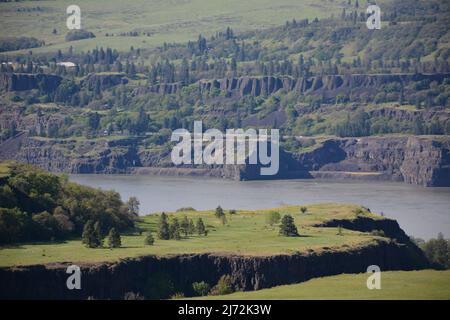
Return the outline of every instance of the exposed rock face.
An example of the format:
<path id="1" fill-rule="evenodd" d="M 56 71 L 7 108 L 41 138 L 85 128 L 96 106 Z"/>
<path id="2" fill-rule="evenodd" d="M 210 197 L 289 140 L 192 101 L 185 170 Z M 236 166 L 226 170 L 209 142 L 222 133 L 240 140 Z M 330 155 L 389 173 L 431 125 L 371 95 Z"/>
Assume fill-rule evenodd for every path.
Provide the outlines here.
<path id="1" fill-rule="evenodd" d="M 406 85 L 412 82 L 424 80 L 436 81 L 440 84 L 446 78 L 450 78 L 450 74 L 435 74 L 429 75 L 417 74 L 413 75 L 405 74 L 383 74 L 379 75 L 329 75 L 306 78 L 275 77 L 271 76 L 259 77 L 247 77 L 213 80 L 205 80 L 199 81 L 199 88 L 202 93 L 209 92 L 214 89 L 229 92 L 241 97 L 246 95 L 259 96 L 267 96 L 272 94 L 279 90 L 283 90 L 287 92 L 293 91 L 302 94 L 322 94 L 325 98 L 334 97 L 339 94 L 357 93 L 358 89 L 375 92 L 383 85 L 388 83 L 397 82 Z"/>
<path id="2" fill-rule="evenodd" d="M 51 92 L 55 90 L 59 85 L 62 80 L 62 78 L 56 75 L 42 74 L 33 74 L 11 73 L 0 73 L 0 91 L 21 91 L 37 89 L 41 89 L 47 92 Z"/>
<path id="3" fill-rule="evenodd" d="M 21 134 L 20 139 L 20 149 L 11 157 L 11 148 L 6 147 L 12 142 L 7 141 L 0 145 L 0 159 L 14 159 L 21 162 L 32 164 L 49 171 L 55 172 L 78 173 L 125 173 L 129 167 L 140 166 L 139 159 L 136 154 L 135 143 L 132 139 L 125 139 L 117 141 L 110 141 L 102 140 L 94 142 L 89 140 L 81 142 L 75 140 L 53 139 L 25 138 Z"/>
<path id="4" fill-rule="evenodd" d="M 405 86 L 412 82 L 424 80 L 436 81 L 441 84 L 445 78 L 450 78 L 450 74 L 380 74 L 376 75 L 328 75 L 305 78 L 278 77 L 272 76 L 230 78 L 207 80 L 201 80 L 197 82 L 200 93 L 210 93 L 214 90 L 231 93 L 229 94 L 240 97 L 251 95 L 252 96 L 268 96 L 280 90 L 291 92 L 293 91 L 303 95 L 314 94 L 321 95 L 326 98 L 334 97 L 339 94 L 349 95 L 351 91 L 354 94 L 358 94 L 359 90 L 373 94 L 384 85 L 393 82 L 397 82 Z M 136 94 L 142 94 L 151 92 L 163 94 L 173 94 L 178 92 L 182 86 L 178 83 L 171 84 L 162 84 L 146 87 L 142 87 L 135 90 Z"/>
<path id="5" fill-rule="evenodd" d="M 80 141 L 68 139 L 52 139 L 30 138 L 21 135 L 0 145 L 0 159 L 12 159 L 36 165 L 49 171 L 73 173 L 119 173 L 134 172 L 164 175 L 192 175 L 209 176 L 240 180 L 255 180 L 305 178 L 321 177 L 343 179 L 388 180 L 399 181 L 426 186 L 450 186 L 450 140 L 448 136 L 374 137 L 330 139 L 325 141 L 318 147 L 311 151 L 295 154 L 280 150 L 280 165 L 278 174 L 273 176 L 260 176 L 260 165 L 184 165 L 176 168 L 170 160 L 170 151 L 163 149 L 141 149 L 139 138 L 112 140 L 90 140 Z"/>
<path id="6" fill-rule="evenodd" d="M 124 78 L 124 74 L 118 73 L 95 73 L 93 74 L 89 74 L 86 79 L 82 81 L 82 86 L 86 87 L 90 90 L 94 90 L 98 85 L 102 91 L 104 90 L 120 84 L 124 84 L 128 83 L 128 79 Z"/>
<path id="7" fill-rule="evenodd" d="M 450 159 L 449 155 L 450 145 L 450 139 L 443 137 L 432 138 L 428 137 L 365 137 L 363 138 L 333 139 L 325 142 L 323 146 L 311 152 L 300 155 L 298 160 L 307 170 L 314 171 L 374 172 L 384 173 L 389 179 L 427 186 L 450 186 Z"/>
<path id="8" fill-rule="evenodd" d="M 140 87 L 134 90 L 134 93 L 139 95 L 140 94 L 152 93 L 165 94 L 174 94 L 178 92 L 182 87 L 181 83 L 162 83 L 164 84 L 159 84 L 146 87 Z"/>
<path id="9" fill-rule="evenodd" d="M 345 251 L 325 251 L 318 253 L 267 256 L 261 257 L 207 254 L 190 254 L 164 257 L 150 256 L 125 260 L 115 263 L 107 263 L 92 265 L 82 265 L 81 290 L 68 290 L 66 286 L 68 263 L 5 268 L 0 268 L 0 299 L 85 299 L 92 297 L 99 299 L 122 299 L 127 292 L 139 293 L 147 298 L 157 299 L 166 298 L 176 292 L 184 292 L 187 296 L 192 295 L 192 283 L 202 281 L 214 285 L 223 274 L 232 275 L 235 290 L 256 290 L 279 285 L 302 282 L 312 278 L 347 273 L 364 273 L 369 265 L 377 265 L 383 270 L 410 270 L 424 268 L 428 265 L 421 251 L 411 250 L 411 244 L 402 244 L 392 241 L 381 241 L 375 244 L 356 249 L 349 249 Z"/>

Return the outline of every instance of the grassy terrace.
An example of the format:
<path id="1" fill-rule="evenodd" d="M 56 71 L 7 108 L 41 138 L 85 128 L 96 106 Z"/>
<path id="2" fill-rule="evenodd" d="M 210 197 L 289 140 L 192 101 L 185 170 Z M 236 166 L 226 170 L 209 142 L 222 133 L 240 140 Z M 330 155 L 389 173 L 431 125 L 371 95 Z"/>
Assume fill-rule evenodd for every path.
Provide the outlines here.
<path id="1" fill-rule="evenodd" d="M 198 217 L 202 218 L 209 232 L 207 237 L 194 235 L 180 240 L 157 240 L 153 246 L 144 245 L 145 232 L 141 235 L 136 234 L 122 235 L 122 247 L 117 249 L 89 249 L 83 246 L 80 239 L 76 239 L 62 242 L 32 243 L 27 243 L 0 247 L 0 266 L 26 265 L 56 262 L 90 262 L 113 261 L 123 258 L 154 254 L 158 255 L 188 253 L 216 253 L 250 255 L 258 255 L 291 254 L 299 252 L 330 250 L 344 250 L 369 245 L 384 239 L 370 234 L 352 231 L 343 229 L 342 235 L 338 235 L 338 230 L 334 228 L 316 228 L 311 225 L 330 219 L 352 219 L 356 217 L 353 211 L 360 207 L 353 205 L 331 204 L 309 205 L 306 214 L 300 213 L 300 206 L 292 206 L 273 209 L 253 211 L 239 211 L 233 215 L 227 214 L 228 225 L 223 225 L 214 215 L 214 210 L 206 211 L 193 211 L 172 213 L 168 214 L 170 218 L 176 216 L 181 220 L 186 215 L 195 221 Z M 289 213 L 294 217 L 301 237 L 282 237 L 278 235 L 279 228 L 275 225 L 271 226 L 266 223 L 266 214 L 271 211 L 278 211 L 281 215 Z M 157 215 L 144 216 L 139 224 L 141 228 L 152 231 L 156 233 L 158 219 Z M 376 219 L 384 219 L 383 217 L 367 213 L 363 214 Z"/>
<path id="2" fill-rule="evenodd" d="M 313 279 L 304 283 L 291 285 L 279 286 L 263 290 L 248 292 L 239 292 L 228 295 L 202 297 L 196 299 L 212 299 L 216 300 L 227 299 L 247 299 L 252 300 L 275 299 L 321 299 L 325 300 L 330 299 L 340 299 L 345 300 L 360 299 L 364 300 L 387 299 L 428 299 L 432 300 L 437 299 L 450 299 L 450 271 L 421 270 L 423 271 L 408 271 L 382 272 L 381 277 L 381 290 L 368 290 L 366 286 L 368 274 L 347 274 Z"/>

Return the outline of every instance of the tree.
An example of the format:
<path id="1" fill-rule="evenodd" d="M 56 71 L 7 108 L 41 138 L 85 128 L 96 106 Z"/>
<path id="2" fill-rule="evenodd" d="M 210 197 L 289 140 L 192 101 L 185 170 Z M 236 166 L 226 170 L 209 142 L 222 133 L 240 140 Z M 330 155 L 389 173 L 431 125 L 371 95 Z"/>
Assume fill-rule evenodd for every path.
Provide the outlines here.
<path id="1" fill-rule="evenodd" d="M 297 228 L 295 225 L 293 217 L 290 215 L 284 215 L 281 221 L 280 229 L 279 233 L 284 236 L 291 237 L 299 236 Z"/>
<path id="2" fill-rule="evenodd" d="M 224 212 L 222 208 L 220 207 L 222 206 L 218 206 L 215 211 L 215 216 L 220 219 L 222 215 L 223 217 L 224 213 Z"/>
<path id="3" fill-rule="evenodd" d="M 103 244 L 103 235 L 101 225 L 99 221 L 97 221 L 94 225 L 94 234 L 97 239 L 98 243 L 100 248 Z"/>
<path id="4" fill-rule="evenodd" d="M 188 216 L 184 216 L 184 217 L 180 225 L 180 228 L 183 233 L 184 233 L 185 237 L 187 237 L 189 232 L 189 221 L 187 217 Z"/>
<path id="5" fill-rule="evenodd" d="M 117 248 L 121 246 L 121 237 L 119 233 L 115 228 L 111 228 L 108 235 L 108 244 L 109 248 Z"/>
<path id="6" fill-rule="evenodd" d="M 82 243 L 86 245 L 89 248 L 96 248 L 100 246 L 100 243 L 98 238 L 96 235 L 94 228 L 94 223 L 91 219 L 85 223 L 82 234 Z"/>
<path id="7" fill-rule="evenodd" d="M 304 214 L 307 212 L 307 207 L 304 207 L 304 206 L 300 208 L 301 213 Z"/>
<path id="8" fill-rule="evenodd" d="M 180 226 L 177 218 L 174 218 L 171 224 L 170 223 L 169 231 L 171 240 L 172 239 L 179 240 L 181 239 L 180 232 Z"/>
<path id="9" fill-rule="evenodd" d="M 149 231 L 146 235 L 144 242 L 147 245 L 153 245 L 155 240 L 151 232 Z"/>
<path id="10" fill-rule="evenodd" d="M 127 203 L 127 206 L 130 213 L 136 216 L 138 216 L 139 212 L 139 207 L 140 203 L 138 199 L 137 198 L 133 196 L 134 197 L 130 197 Z"/>
<path id="11" fill-rule="evenodd" d="M 196 226 L 196 228 L 198 235 L 206 235 L 207 233 L 206 234 L 206 229 L 202 219 L 200 217 L 197 221 Z"/>
<path id="12" fill-rule="evenodd" d="M 191 235 L 194 234 L 196 229 L 194 223 L 192 219 L 190 219 L 189 222 L 189 229 L 188 233 Z"/>
<path id="13" fill-rule="evenodd" d="M 199 282 L 194 282 L 192 285 L 194 292 L 199 296 L 206 296 L 208 293 L 210 289 L 210 288 L 209 284 L 203 281 Z"/>
<path id="14" fill-rule="evenodd" d="M 281 217 L 279 213 L 277 212 L 269 212 L 266 217 L 266 222 L 271 226 L 278 223 L 280 221 Z"/>
<path id="15" fill-rule="evenodd" d="M 158 225 L 158 229 L 157 234 L 159 239 L 164 240 L 169 240 L 170 238 L 169 223 L 168 225 L 167 219 L 167 215 L 163 212 L 161 215 Z"/>

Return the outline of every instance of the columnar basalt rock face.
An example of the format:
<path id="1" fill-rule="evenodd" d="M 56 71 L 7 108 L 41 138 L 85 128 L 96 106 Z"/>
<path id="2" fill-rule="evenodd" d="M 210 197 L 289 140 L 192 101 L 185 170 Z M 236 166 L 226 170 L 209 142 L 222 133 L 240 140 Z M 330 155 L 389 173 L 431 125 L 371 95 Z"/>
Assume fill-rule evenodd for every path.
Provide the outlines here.
<path id="1" fill-rule="evenodd" d="M 449 78 L 450 74 L 434 74 L 430 75 L 418 74 L 414 75 L 406 74 L 380 74 L 376 75 L 329 75 L 295 79 L 290 77 L 275 77 L 271 76 L 259 77 L 252 77 L 230 78 L 211 80 L 200 80 L 198 83 L 200 92 L 205 94 L 214 90 L 225 91 L 240 97 L 251 95 L 252 96 L 268 96 L 280 90 L 288 92 L 296 92 L 300 94 L 321 94 L 325 97 L 334 97 L 339 94 L 346 94 L 358 92 L 358 90 L 371 91 L 375 92 L 385 84 L 393 82 L 397 82 L 406 85 L 412 82 L 426 80 L 434 81 L 441 83 L 445 78 Z"/>
<path id="2" fill-rule="evenodd" d="M 0 73 L 0 91 L 21 91 L 37 89 L 42 90 L 45 92 L 51 92 L 55 91 L 63 79 L 59 76 L 46 74 L 33 74 L 11 73 Z"/>
<path id="3" fill-rule="evenodd" d="M 209 254 L 191 254 L 160 257 L 152 256 L 122 260 L 116 263 L 107 263 L 92 265 L 80 265 L 82 271 L 81 290 L 68 290 L 66 284 L 68 263 L 5 268 L 0 268 L 0 299 L 86 299 L 90 297 L 98 299 L 123 299 L 127 292 L 139 293 L 147 298 L 159 299 L 168 297 L 175 292 L 184 292 L 187 296 L 192 295 L 192 283 L 202 281 L 214 285 L 223 274 L 231 275 L 236 290 L 256 290 L 279 285 L 296 283 L 308 280 L 312 278 L 347 273 L 364 273 L 369 265 L 377 265 L 383 270 L 413 270 L 427 267 L 427 263 L 421 252 L 411 248 L 412 244 L 401 244 L 391 241 L 381 241 L 372 245 L 341 251 L 329 251 L 325 250 L 320 253 L 302 253 L 290 255 L 280 255 L 257 257 Z"/>
<path id="4" fill-rule="evenodd" d="M 326 97 L 334 97 L 339 94 L 347 95 L 351 92 L 356 93 L 360 90 L 367 92 L 374 93 L 384 85 L 389 83 L 396 82 L 400 83 L 405 86 L 412 82 L 424 80 L 436 81 L 441 84 L 446 78 L 450 78 L 450 74 L 434 74 L 430 75 L 420 74 L 380 74 L 378 75 L 328 75 L 305 78 L 279 77 L 273 76 L 251 77 L 228 78 L 207 80 L 201 80 L 197 82 L 200 93 L 210 93 L 216 90 L 229 93 L 232 95 L 240 97 L 247 96 L 268 96 L 280 90 L 288 92 L 295 92 L 299 94 L 320 94 Z M 138 88 L 136 93 L 141 94 L 151 92 L 163 94 L 173 94 L 178 92 L 182 86 L 178 83 L 172 84 L 160 84 L 152 86 Z"/>

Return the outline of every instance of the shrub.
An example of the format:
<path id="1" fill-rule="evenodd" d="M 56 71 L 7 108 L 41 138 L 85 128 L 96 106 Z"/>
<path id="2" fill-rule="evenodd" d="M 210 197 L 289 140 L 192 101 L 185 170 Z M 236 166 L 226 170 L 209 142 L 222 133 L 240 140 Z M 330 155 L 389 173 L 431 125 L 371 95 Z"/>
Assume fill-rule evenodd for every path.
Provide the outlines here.
<path id="1" fill-rule="evenodd" d="M 233 293 L 234 291 L 232 283 L 232 277 L 229 275 L 222 275 L 218 282 L 211 290 L 211 295 L 224 295 Z"/>
<path id="2" fill-rule="evenodd" d="M 91 32 L 84 30 L 71 30 L 66 34 L 65 39 L 67 41 L 73 41 L 91 38 L 95 38 L 95 35 Z"/>
<path id="3" fill-rule="evenodd" d="M 147 245 L 153 245 L 155 241 L 155 240 L 151 232 L 149 231 L 146 235 L 144 242 Z"/>
<path id="4" fill-rule="evenodd" d="M 279 223 L 279 222 L 281 218 L 280 214 L 277 212 L 269 212 L 266 216 L 266 223 L 270 225 L 271 226 L 275 224 Z"/>
<path id="5" fill-rule="evenodd" d="M 206 296 L 208 293 L 210 289 L 210 288 L 209 284 L 203 281 L 199 282 L 194 282 L 192 285 L 194 291 L 196 295 L 201 296 Z"/>

